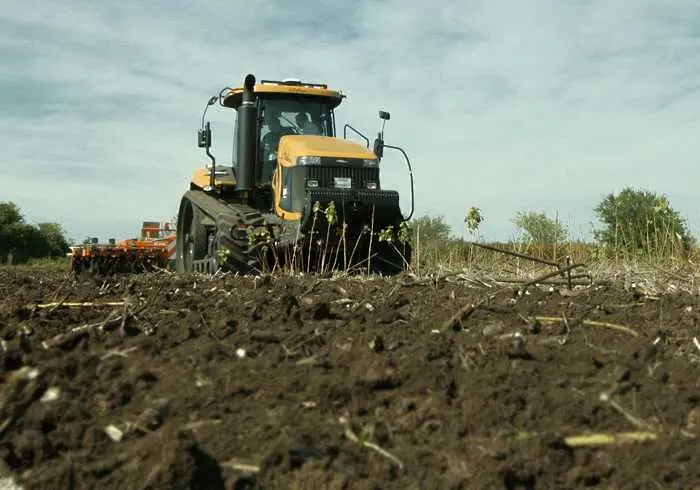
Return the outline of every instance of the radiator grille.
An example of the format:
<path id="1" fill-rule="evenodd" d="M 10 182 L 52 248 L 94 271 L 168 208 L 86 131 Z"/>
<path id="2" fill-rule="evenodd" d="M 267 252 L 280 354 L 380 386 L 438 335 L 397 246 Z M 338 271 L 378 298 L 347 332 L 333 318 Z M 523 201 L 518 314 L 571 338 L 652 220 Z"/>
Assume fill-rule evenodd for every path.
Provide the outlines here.
<path id="1" fill-rule="evenodd" d="M 375 182 L 379 188 L 379 169 L 377 168 L 329 166 L 309 166 L 307 169 L 307 179 L 318 180 L 319 187 L 331 188 L 334 187 L 334 177 L 350 177 L 352 182 L 352 189 L 364 189 L 367 182 Z"/>

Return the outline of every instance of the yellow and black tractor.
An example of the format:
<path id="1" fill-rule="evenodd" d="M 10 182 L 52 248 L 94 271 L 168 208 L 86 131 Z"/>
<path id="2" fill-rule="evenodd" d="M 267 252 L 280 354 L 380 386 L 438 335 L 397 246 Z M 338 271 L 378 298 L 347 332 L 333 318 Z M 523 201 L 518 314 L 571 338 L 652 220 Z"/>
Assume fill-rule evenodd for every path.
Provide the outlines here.
<path id="1" fill-rule="evenodd" d="M 411 262 L 411 246 L 405 238 L 405 225 L 414 212 L 414 196 L 411 164 L 404 149 L 384 143 L 384 125 L 391 115 L 383 111 L 378 112 L 383 125 L 370 150 L 370 139 L 348 124 L 344 125 L 342 138 L 336 134 L 335 110 L 346 96 L 341 91 L 329 89 L 326 84 L 303 83 L 299 80 L 257 80 L 249 73 L 240 88 L 225 88 L 207 101 L 198 135 L 198 146 L 204 149 L 212 164 L 196 170 L 179 207 L 176 244 L 176 263 L 178 272 L 213 273 L 221 269 L 243 273 L 264 271 L 268 267 L 292 265 L 303 271 L 344 267 L 358 267 L 391 275 L 406 269 Z M 408 216 L 402 215 L 398 191 L 382 189 L 380 179 L 380 163 L 386 148 L 398 151 L 407 163 L 411 187 L 411 209 Z M 212 139 L 211 123 L 205 120 L 206 110 L 217 102 L 221 106 L 235 111 L 231 165 L 219 165 L 210 151 Z M 347 138 L 348 131 L 355 133 L 365 144 L 354 142 Z"/>

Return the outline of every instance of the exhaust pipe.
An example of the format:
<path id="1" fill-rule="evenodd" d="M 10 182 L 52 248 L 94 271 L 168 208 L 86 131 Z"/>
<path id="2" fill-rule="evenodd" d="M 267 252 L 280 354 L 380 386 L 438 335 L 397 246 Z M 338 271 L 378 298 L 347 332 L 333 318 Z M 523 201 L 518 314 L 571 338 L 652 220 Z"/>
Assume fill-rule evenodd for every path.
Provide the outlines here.
<path id="1" fill-rule="evenodd" d="M 248 74 L 245 78 L 241 105 L 238 110 L 237 167 L 237 190 L 245 191 L 249 191 L 253 189 L 255 185 L 257 165 L 256 137 L 257 133 L 257 107 L 255 101 L 254 87 L 256 80 L 254 74 Z"/>

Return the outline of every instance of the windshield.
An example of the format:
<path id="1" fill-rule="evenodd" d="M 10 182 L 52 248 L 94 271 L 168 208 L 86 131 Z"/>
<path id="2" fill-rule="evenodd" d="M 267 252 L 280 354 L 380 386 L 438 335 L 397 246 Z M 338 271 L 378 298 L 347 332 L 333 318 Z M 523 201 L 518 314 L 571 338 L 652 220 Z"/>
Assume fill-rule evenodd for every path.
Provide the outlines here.
<path id="1" fill-rule="evenodd" d="M 332 111 L 324 99 L 311 97 L 292 97 L 279 96 L 261 99 L 261 114 L 260 137 L 263 138 L 270 133 L 314 135 L 330 136 L 334 135 Z"/>
<path id="2" fill-rule="evenodd" d="M 332 107 L 322 98 L 287 95 L 277 95 L 260 98 L 260 136 L 259 157 L 262 165 L 261 174 L 261 181 L 269 180 L 274 169 L 280 139 L 287 135 L 309 135 L 334 136 L 334 123 Z"/>

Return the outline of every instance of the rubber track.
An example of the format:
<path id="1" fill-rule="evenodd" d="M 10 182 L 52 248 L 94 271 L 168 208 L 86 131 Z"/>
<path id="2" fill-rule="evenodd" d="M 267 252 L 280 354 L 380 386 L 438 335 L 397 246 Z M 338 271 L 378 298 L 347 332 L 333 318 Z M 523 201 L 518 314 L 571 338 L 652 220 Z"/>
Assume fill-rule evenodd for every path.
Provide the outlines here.
<path id="1" fill-rule="evenodd" d="M 229 253 L 228 259 L 224 268 L 227 270 L 238 272 L 243 274 L 257 271 L 261 268 L 257 250 L 252 248 L 247 240 L 237 240 L 233 238 L 228 234 L 222 234 L 219 235 L 221 240 L 220 245 L 228 249 Z M 258 212 L 242 205 L 232 204 L 228 206 L 232 209 L 232 216 L 235 216 L 237 221 L 241 221 L 246 227 L 256 227 L 267 226 L 264 217 Z"/>
<path id="2" fill-rule="evenodd" d="M 234 203 L 227 203 L 207 195 L 200 191 L 191 191 L 186 194 L 193 206 L 197 207 L 214 222 L 220 239 L 219 247 L 224 247 L 229 250 L 229 256 L 227 262 L 223 265 L 223 269 L 245 274 L 259 270 L 260 265 L 256 250 L 250 247 L 247 240 L 237 240 L 232 237 L 229 230 L 234 225 L 241 224 L 247 227 L 255 227 L 266 226 L 266 221 L 261 213 L 245 205 Z M 215 273 L 218 267 L 213 257 L 208 256 L 203 259 L 194 261 L 193 265 L 195 272 L 207 274 Z"/>

